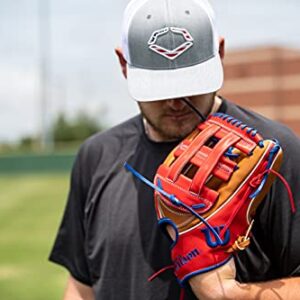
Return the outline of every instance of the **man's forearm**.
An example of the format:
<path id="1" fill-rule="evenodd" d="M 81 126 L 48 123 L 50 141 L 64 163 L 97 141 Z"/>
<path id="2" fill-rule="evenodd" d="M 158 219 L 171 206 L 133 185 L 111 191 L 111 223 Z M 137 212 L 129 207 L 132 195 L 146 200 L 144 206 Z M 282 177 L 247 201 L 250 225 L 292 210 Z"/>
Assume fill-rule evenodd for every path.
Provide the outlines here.
<path id="1" fill-rule="evenodd" d="M 232 291 L 232 293 L 238 295 L 233 299 L 261 299 L 265 300 L 282 299 L 289 300 L 298 299 L 300 295 L 300 278 L 289 278 L 281 279 L 259 283 L 241 284 L 237 283 L 236 287 Z"/>
<path id="2" fill-rule="evenodd" d="M 76 280 L 71 276 L 69 276 L 66 288 L 64 295 L 63 300 L 95 300 L 94 293 L 91 287 L 87 286 Z"/>
<path id="3" fill-rule="evenodd" d="M 235 274 L 235 269 L 232 261 L 231 263 L 220 268 L 205 274 L 193 277 L 190 281 L 190 284 L 195 294 L 199 299 L 204 300 L 229 299 L 240 300 L 273 300 L 279 299 L 292 300 L 300 298 L 300 277 L 287 278 L 257 283 L 252 283 L 242 284 L 233 279 Z"/>

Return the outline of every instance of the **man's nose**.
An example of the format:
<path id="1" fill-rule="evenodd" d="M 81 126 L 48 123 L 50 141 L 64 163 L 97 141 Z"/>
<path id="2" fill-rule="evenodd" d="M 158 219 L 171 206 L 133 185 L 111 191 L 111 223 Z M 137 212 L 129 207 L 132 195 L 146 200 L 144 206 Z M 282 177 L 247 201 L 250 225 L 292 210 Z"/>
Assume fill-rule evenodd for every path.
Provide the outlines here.
<path id="1" fill-rule="evenodd" d="M 186 105 L 181 99 L 174 99 L 170 100 L 166 100 L 166 105 L 170 108 L 174 110 L 177 110 L 178 111 L 183 109 Z"/>

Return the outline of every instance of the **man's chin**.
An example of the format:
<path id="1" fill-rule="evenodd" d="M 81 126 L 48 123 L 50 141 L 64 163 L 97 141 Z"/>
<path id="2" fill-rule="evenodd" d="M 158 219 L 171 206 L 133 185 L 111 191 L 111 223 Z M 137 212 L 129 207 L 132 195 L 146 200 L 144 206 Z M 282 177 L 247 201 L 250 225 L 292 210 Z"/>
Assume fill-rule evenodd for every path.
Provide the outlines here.
<path id="1" fill-rule="evenodd" d="M 163 135 L 165 139 L 169 141 L 180 140 L 184 138 L 193 131 L 196 126 L 192 127 L 186 128 L 181 128 L 175 127 L 177 128 L 171 127 L 164 127 L 164 129 L 162 130 L 160 130 L 161 135 Z"/>

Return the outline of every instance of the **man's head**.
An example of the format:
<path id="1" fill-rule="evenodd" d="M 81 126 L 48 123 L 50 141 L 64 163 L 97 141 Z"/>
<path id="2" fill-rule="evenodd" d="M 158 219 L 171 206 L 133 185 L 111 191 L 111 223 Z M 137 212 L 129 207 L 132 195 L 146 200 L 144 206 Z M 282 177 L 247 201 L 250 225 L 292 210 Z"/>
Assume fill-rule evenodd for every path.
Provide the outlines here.
<path id="1" fill-rule="evenodd" d="M 124 16 L 122 49 L 116 49 L 123 72 L 128 81 L 129 91 L 133 98 L 138 101 L 139 106 L 151 129 L 155 130 L 165 140 L 181 138 L 190 132 L 200 121 L 180 99 L 188 97 L 190 101 L 204 113 L 208 113 L 216 92 L 221 86 L 223 82 L 223 70 L 221 60 L 224 54 L 224 40 L 219 38 L 215 27 L 213 11 L 206 0 L 132 0 L 127 7 Z"/>

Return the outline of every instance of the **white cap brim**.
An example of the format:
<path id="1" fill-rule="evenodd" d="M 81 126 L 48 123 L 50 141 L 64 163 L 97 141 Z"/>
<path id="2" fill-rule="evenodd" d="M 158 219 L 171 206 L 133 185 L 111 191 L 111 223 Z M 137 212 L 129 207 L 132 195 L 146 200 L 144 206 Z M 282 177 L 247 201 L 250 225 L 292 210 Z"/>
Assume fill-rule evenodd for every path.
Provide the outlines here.
<path id="1" fill-rule="evenodd" d="M 134 99 L 141 102 L 171 99 L 206 94 L 217 91 L 222 87 L 223 81 L 223 68 L 220 56 L 217 54 L 216 56 L 204 62 L 193 66 L 169 70 L 153 70 L 137 68 L 128 65 L 127 72 L 127 76 L 129 92 Z"/>

